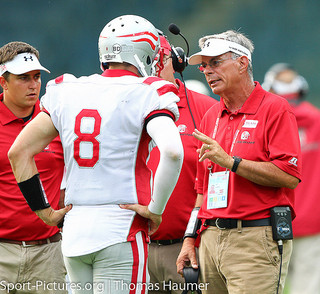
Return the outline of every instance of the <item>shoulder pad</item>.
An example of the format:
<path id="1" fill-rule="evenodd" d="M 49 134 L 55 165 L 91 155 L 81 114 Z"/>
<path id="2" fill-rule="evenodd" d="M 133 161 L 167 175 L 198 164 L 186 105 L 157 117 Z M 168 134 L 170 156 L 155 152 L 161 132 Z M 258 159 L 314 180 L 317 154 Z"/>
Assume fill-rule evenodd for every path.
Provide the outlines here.
<path id="1" fill-rule="evenodd" d="M 50 80 L 47 85 L 56 85 L 60 84 L 64 82 L 72 81 L 76 80 L 76 77 L 71 74 L 64 74 L 58 77 L 53 80 Z"/>
<path id="2" fill-rule="evenodd" d="M 177 95 L 178 95 L 178 90 L 176 86 L 174 84 L 163 79 L 158 77 L 148 77 L 142 82 L 155 88 L 160 96 L 168 92 L 172 92 Z"/>

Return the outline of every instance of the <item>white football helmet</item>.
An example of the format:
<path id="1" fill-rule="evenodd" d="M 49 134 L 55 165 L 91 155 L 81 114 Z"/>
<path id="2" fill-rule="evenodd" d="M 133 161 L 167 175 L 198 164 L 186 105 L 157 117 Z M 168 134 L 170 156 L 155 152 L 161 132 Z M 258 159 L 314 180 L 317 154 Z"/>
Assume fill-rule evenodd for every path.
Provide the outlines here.
<path id="1" fill-rule="evenodd" d="M 104 63 L 116 62 L 121 63 L 126 62 L 133 65 L 138 69 L 142 76 L 146 76 L 155 75 L 155 65 L 157 62 L 155 59 L 160 47 L 160 42 L 159 35 L 156 28 L 147 20 L 139 16 L 133 15 L 124 15 L 111 20 L 103 29 L 99 37 L 98 45 L 99 49 L 99 54 L 101 65 Z"/>

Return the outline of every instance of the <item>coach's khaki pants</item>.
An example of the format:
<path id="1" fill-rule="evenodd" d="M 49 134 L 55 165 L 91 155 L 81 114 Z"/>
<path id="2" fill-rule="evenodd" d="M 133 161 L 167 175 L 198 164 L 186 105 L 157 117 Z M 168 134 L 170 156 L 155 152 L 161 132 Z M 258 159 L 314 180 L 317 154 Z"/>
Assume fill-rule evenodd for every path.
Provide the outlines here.
<path id="1" fill-rule="evenodd" d="M 49 244 L 26 247 L 20 245 L 0 242 L 0 293 L 2 294 L 6 293 L 25 294 L 29 293 L 46 294 L 63 294 L 67 293 L 65 280 L 66 272 L 61 251 L 61 241 Z"/>
<path id="2" fill-rule="evenodd" d="M 150 277 L 150 281 L 149 294 L 159 294 L 166 293 L 177 294 L 181 294 L 182 291 L 179 289 L 184 289 L 185 281 L 177 272 L 176 260 L 181 250 L 182 242 L 170 245 L 159 245 L 155 243 L 151 243 L 149 247 L 149 252 L 148 265 Z"/>
<path id="3" fill-rule="evenodd" d="M 201 233 L 201 241 L 199 251 L 200 268 L 202 282 L 208 285 L 207 289 L 203 291 L 203 294 L 275 294 L 279 277 L 280 257 L 277 244 L 272 238 L 272 229 L 268 226 L 221 230 L 211 226 Z M 282 293 L 292 250 L 292 240 L 284 241 L 281 280 L 279 294 Z"/>

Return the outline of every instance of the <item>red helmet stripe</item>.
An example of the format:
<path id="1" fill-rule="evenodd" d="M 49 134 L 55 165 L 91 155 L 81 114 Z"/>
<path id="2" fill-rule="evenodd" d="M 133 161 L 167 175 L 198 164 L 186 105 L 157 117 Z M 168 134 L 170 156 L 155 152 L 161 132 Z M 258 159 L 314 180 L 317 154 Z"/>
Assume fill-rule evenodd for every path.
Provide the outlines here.
<path id="1" fill-rule="evenodd" d="M 131 37 L 144 35 L 148 35 L 152 37 L 153 39 L 157 41 L 158 39 L 158 37 L 152 33 L 147 31 L 145 31 L 143 32 L 137 33 L 125 35 L 119 36 L 117 37 Z"/>
<path id="2" fill-rule="evenodd" d="M 145 32 L 141 32 L 132 34 L 117 36 L 120 37 L 129 37 L 144 36 L 146 35 L 151 36 L 156 42 L 158 39 L 158 37 L 152 33 L 147 31 L 143 31 Z M 156 47 L 152 40 L 151 40 L 147 38 L 142 38 L 140 39 L 132 40 L 132 42 L 145 42 L 149 43 L 152 49 L 154 50 Z"/>
<path id="3" fill-rule="evenodd" d="M 146 38 L 140 38 L 142 39 L 132 40 L 132 42 L 148 42 L 153 50 L 156 48 L 156 47 L 152 41 Z"/>

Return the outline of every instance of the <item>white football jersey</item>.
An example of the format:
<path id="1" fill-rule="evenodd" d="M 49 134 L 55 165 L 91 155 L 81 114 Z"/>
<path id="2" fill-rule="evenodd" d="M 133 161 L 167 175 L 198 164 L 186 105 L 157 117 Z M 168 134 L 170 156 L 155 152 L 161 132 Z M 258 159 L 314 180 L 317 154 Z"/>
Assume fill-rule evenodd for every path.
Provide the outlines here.
<path id="1" fill-rule="evenodd" d="M 66 204 L 73 204 L 73 208 L 65 219 L 63 243 L 68 242 L 63 247 L 67 256 L 75 256 L 92 252 L 117 242 L 123 242 L 127 240 L 134 223 L 141 225 L 141 221 L 134 221 L 135 212 L 119 209 L 118 204 L 135 203 L 146 205 L 150 202 L 152 190 L 152 178 L 151 173 L 146 164 L 149 154 L 154 144 L 145 129 L 145 120 L 152 115 L 170 115 L 177 120 L 179 115 L 176 103 L 180 100 L 174 93 L 175 85 L 154 77 L 137 77 L 126 71 L 126 75 L 115 77 L 106 77 L 95 74 L 87 77 L 76 78 L 68 73 L 48 83 L 45 94 L 41 99 L 42 108 L 50 115 L 54 125 L 59 132 L 63 147 L 66 170 Z M 116 228 L 122 228 L 122 232 L 115 232 L 113 225 L 116 221 Z M 100 217 L 105 214 L 110 214 L 104 219 Z M 142 230 L 137 224 L 135 231 Z M 93 245 L 82 245 L 78 243 L 89 243 Z M 92 216 L 95 222 L 89 221 Z M 91 232 L 87 237 L 86 230 Z M 78 238 L 81 231 L 81 242 Z M 91 208 L 83 210 L 84 206 Z M 118 71 L 120 75 L 125 71 Z"/>

